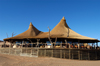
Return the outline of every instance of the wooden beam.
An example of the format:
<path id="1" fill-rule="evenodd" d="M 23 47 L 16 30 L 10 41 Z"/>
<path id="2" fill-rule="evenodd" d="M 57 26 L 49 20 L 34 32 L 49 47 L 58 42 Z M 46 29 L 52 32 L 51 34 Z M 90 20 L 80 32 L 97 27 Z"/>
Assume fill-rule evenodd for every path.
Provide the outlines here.
<path id="1" fill-rule="evenodd" d="M 55 39 L 55 44 L 57 41 L 57 36 Z"/>
<path id="2" fill-rule="evenodd" d="M 37 39 L 37 46 L 40 47 L 38 46 L 39 44 L 40 39 Z"/>
<path id="3" fill-rule="evenodd" d="M 65 41 L 66 45 L 65 45 L 67 48 L 67 38 Z"/>
<path id="4" fill-rule="evenodd" d="M 49 35 L 48 38 L 51 44 L 51 45 L 53 49 L 53 44 L 50 38 L 50 28 L 48 26 L 49 31 Z"/>
<path id="5" fill-rule="evenodd" d="M 52 42 L 50 38 L 49 36 L 48 38 L 50 42 L 51 44 Z"/>
<path id="6" fill-rule="evenodd" d="M 80 40 L 78 40 L 78 49 L 80 49 Z"/>

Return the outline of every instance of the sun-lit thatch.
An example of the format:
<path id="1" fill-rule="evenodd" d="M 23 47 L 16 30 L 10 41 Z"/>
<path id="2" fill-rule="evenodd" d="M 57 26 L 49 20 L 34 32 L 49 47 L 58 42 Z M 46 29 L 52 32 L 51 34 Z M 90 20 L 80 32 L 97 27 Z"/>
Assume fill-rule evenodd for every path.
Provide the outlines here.
<path id="1" fill-rule="evenodd" d="M 55 37 L 60 38 L 70 39 L 74 39 L 87 40 L 94 40 L 99 41 L 96 39 L 84 36 L 81 35 L 72 30 L 67 24 L 65 18 L 63 17 L 59 23 L 51 30 L 50 34 L 50 38 L 57 38 Z M 30 23 L 29 28 L 29 29 L 22 33 L 16 36 L 9 38 L 4 39 L 4 40 L 8 40 L 19 39 L 26 39 L 28 38 L 31 39 L 29 38 L 34 39 L 41 38 L 39 39 L 48 38 L 49 34 L 49 32 L 42 32 L 35 28 L 32 24 L 33 23 Z"/>

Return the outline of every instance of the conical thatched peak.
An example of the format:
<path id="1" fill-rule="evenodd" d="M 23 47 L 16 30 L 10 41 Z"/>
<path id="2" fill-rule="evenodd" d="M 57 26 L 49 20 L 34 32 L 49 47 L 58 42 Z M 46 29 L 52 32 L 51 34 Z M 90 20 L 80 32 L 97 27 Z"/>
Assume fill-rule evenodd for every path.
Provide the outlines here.
<path id="1" fill-rule="evenodd" d="M 32 22 L 31 21 L 29 26 L 33 26 Z"/>
<path id="2" fill-rule="evenodd" d="M 54 28 L 51 32 L 51 34 L 59 34 L 66 33 L 69 32 L 65 30 L 68 28 L 69 28 L 69 27 L 66 22 L 65 18 L 63 17 L 61 20 Z"/>
<path id="3" fill-rule="evenodd" d="M 64 26 L 68 28 L 70 27 L 67 25 L 65 17 L 64 16 L 58 24 L 58 25 L 62 27 L 63 26 L 64 28 Z"/>
<path id="4" fill-rule="evenodd" d="M 62 19 L 65 20 L 65 19 L 64 15 Z"/>
<path id="5" fill-rule="evenodd" d="M 69 27 L 66 22 L 65 18 L 63 17 L 59 23 L 53 28 L 51 32 L 50 31 L 51 36 L 60 35 L 55 37 L 66 38 L 71 38 L 84 39 L 94 39 L 92 38 L 88 38 L 90 37 L 83 36 L 77 33 L 71 29 Z"/>
<path id="6" fill-rule="evenodd" d="M 40 32 L 37 28 L 36 29 L 30 21 L 29 29 L 22 33 L 18 35 L 11 38 L 9 39 L 17 39 L 24 38 L 28 38 L 33 37 L 38 35 L 41 31 Z"/>
<path id="7" fill-rule="evenodd" d="M 29 29 L 33 27 L 32 21 L 31 23 L 30 21 Z"/>
<path id="8" fill-rule="evenodd" d="M 37 36 L 35 35 L 39 34 L 40 31 L 36 28 L 33 26 L 32 22 L 30 22 L 29 29 L 26 31 L 29 31 L 31 36 Z"/>

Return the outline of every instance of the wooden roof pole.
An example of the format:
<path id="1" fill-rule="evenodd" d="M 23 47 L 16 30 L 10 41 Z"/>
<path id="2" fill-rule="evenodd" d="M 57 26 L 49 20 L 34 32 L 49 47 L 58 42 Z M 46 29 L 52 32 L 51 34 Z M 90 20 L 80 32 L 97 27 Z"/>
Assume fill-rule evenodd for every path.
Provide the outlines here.
<path id="1" fill-rule="evenodd" d="M 55 39 L 55 45 L 57 41 L 57 36 Z"/>
<path id="2" fill-rule="evenodd" d="M 32 42 L 28 37 L 27 40 L 29 40 L 32 44 Z"/>
<path id="3" fill-rule="evenodd" d="M 12 38 L 16 33 L 14 35 L 14 31 L 12 34 Z M 7 36 L 8 38 L 8 35 Z"/>
<path id="4" fill-rule="evenodd" d="M 37 39 L 37 45 L 39 48 L 39 43 L 40 39 Z"/>
<path id="5" fill-rule="evenodd" d="M 50 38 L 50 28 L 48 26 L 49 32 L 49 37 L 48 38 L 51 44 L 51 48 L 53 48 L 53 44 Z"/>
<path id="6" fill-rule="evenodd" d="M 78 49 L 80 49 L 80 40 L 78 40 Z"/>
<path id="7" fill-rule="evenodd" d="M 68 43 L 67 43 L 67 39 L 65 39 L 66 47 L 69 48 L 67 46 Z M 70 46 L 70 45 L 69 45 Z M 70 48 L 70 47 L 69 47 Z"/>
<path id="8" fill-rule="evenodd" d="M 55 45 L 57 41 L 57 37 L 56 36 L 55 41 L 53 44 L 54 49 L 55 47 Z"/>
<path id="9" fill-rule="evenodd" d="M 52 42 L 50 38 L 50 28 L 48 26 L 49 31 L 49 35 L 48 38 L 51 44 L 52 44 Z"/>

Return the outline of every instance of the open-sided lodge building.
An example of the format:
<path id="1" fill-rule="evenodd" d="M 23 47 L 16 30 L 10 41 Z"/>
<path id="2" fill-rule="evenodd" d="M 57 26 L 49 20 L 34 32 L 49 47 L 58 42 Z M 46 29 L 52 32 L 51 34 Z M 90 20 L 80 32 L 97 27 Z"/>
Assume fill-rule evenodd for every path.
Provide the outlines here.
<path id="1" fill-rule="evenodd" d="M 97 39 L 92 38 L 84 36 L 81 35 L 72 30 L 67 24 L 65 18 L 63 17 L 59 23 L 50 31 L 50 30 L 49 28 L 49 32 L 44 32 L 40 31 L 31 24 L 33 23 L 30 23 L 28 30 L 27 30 L 24 32 L 16 36 L 9 38 L 4 39 L 5 43 L 7 41 L 11 42 L 11 45 L 9 45 L 10 49 L 12 48 L 16 49 L 14 48 L 21 48 L 21 53 L 30 53 L 34 55 L 35 51 L 37 54 L 35 55 L 40 56 L 46 56 L 53 57 L 64 58 L 73 59 L 88 60 L 96 60 L 100 59 L 100 51 L 98 45 L 99 40 Z M 31 49 L 31 50 L 28 49 L 32 48 Z M 12 52 L 10 51 L 9 51 L 10 53 Z M 18 53 L 17 51 L 16 54 Z M 27 52 L 26 50 L 27 48 Z"/>

